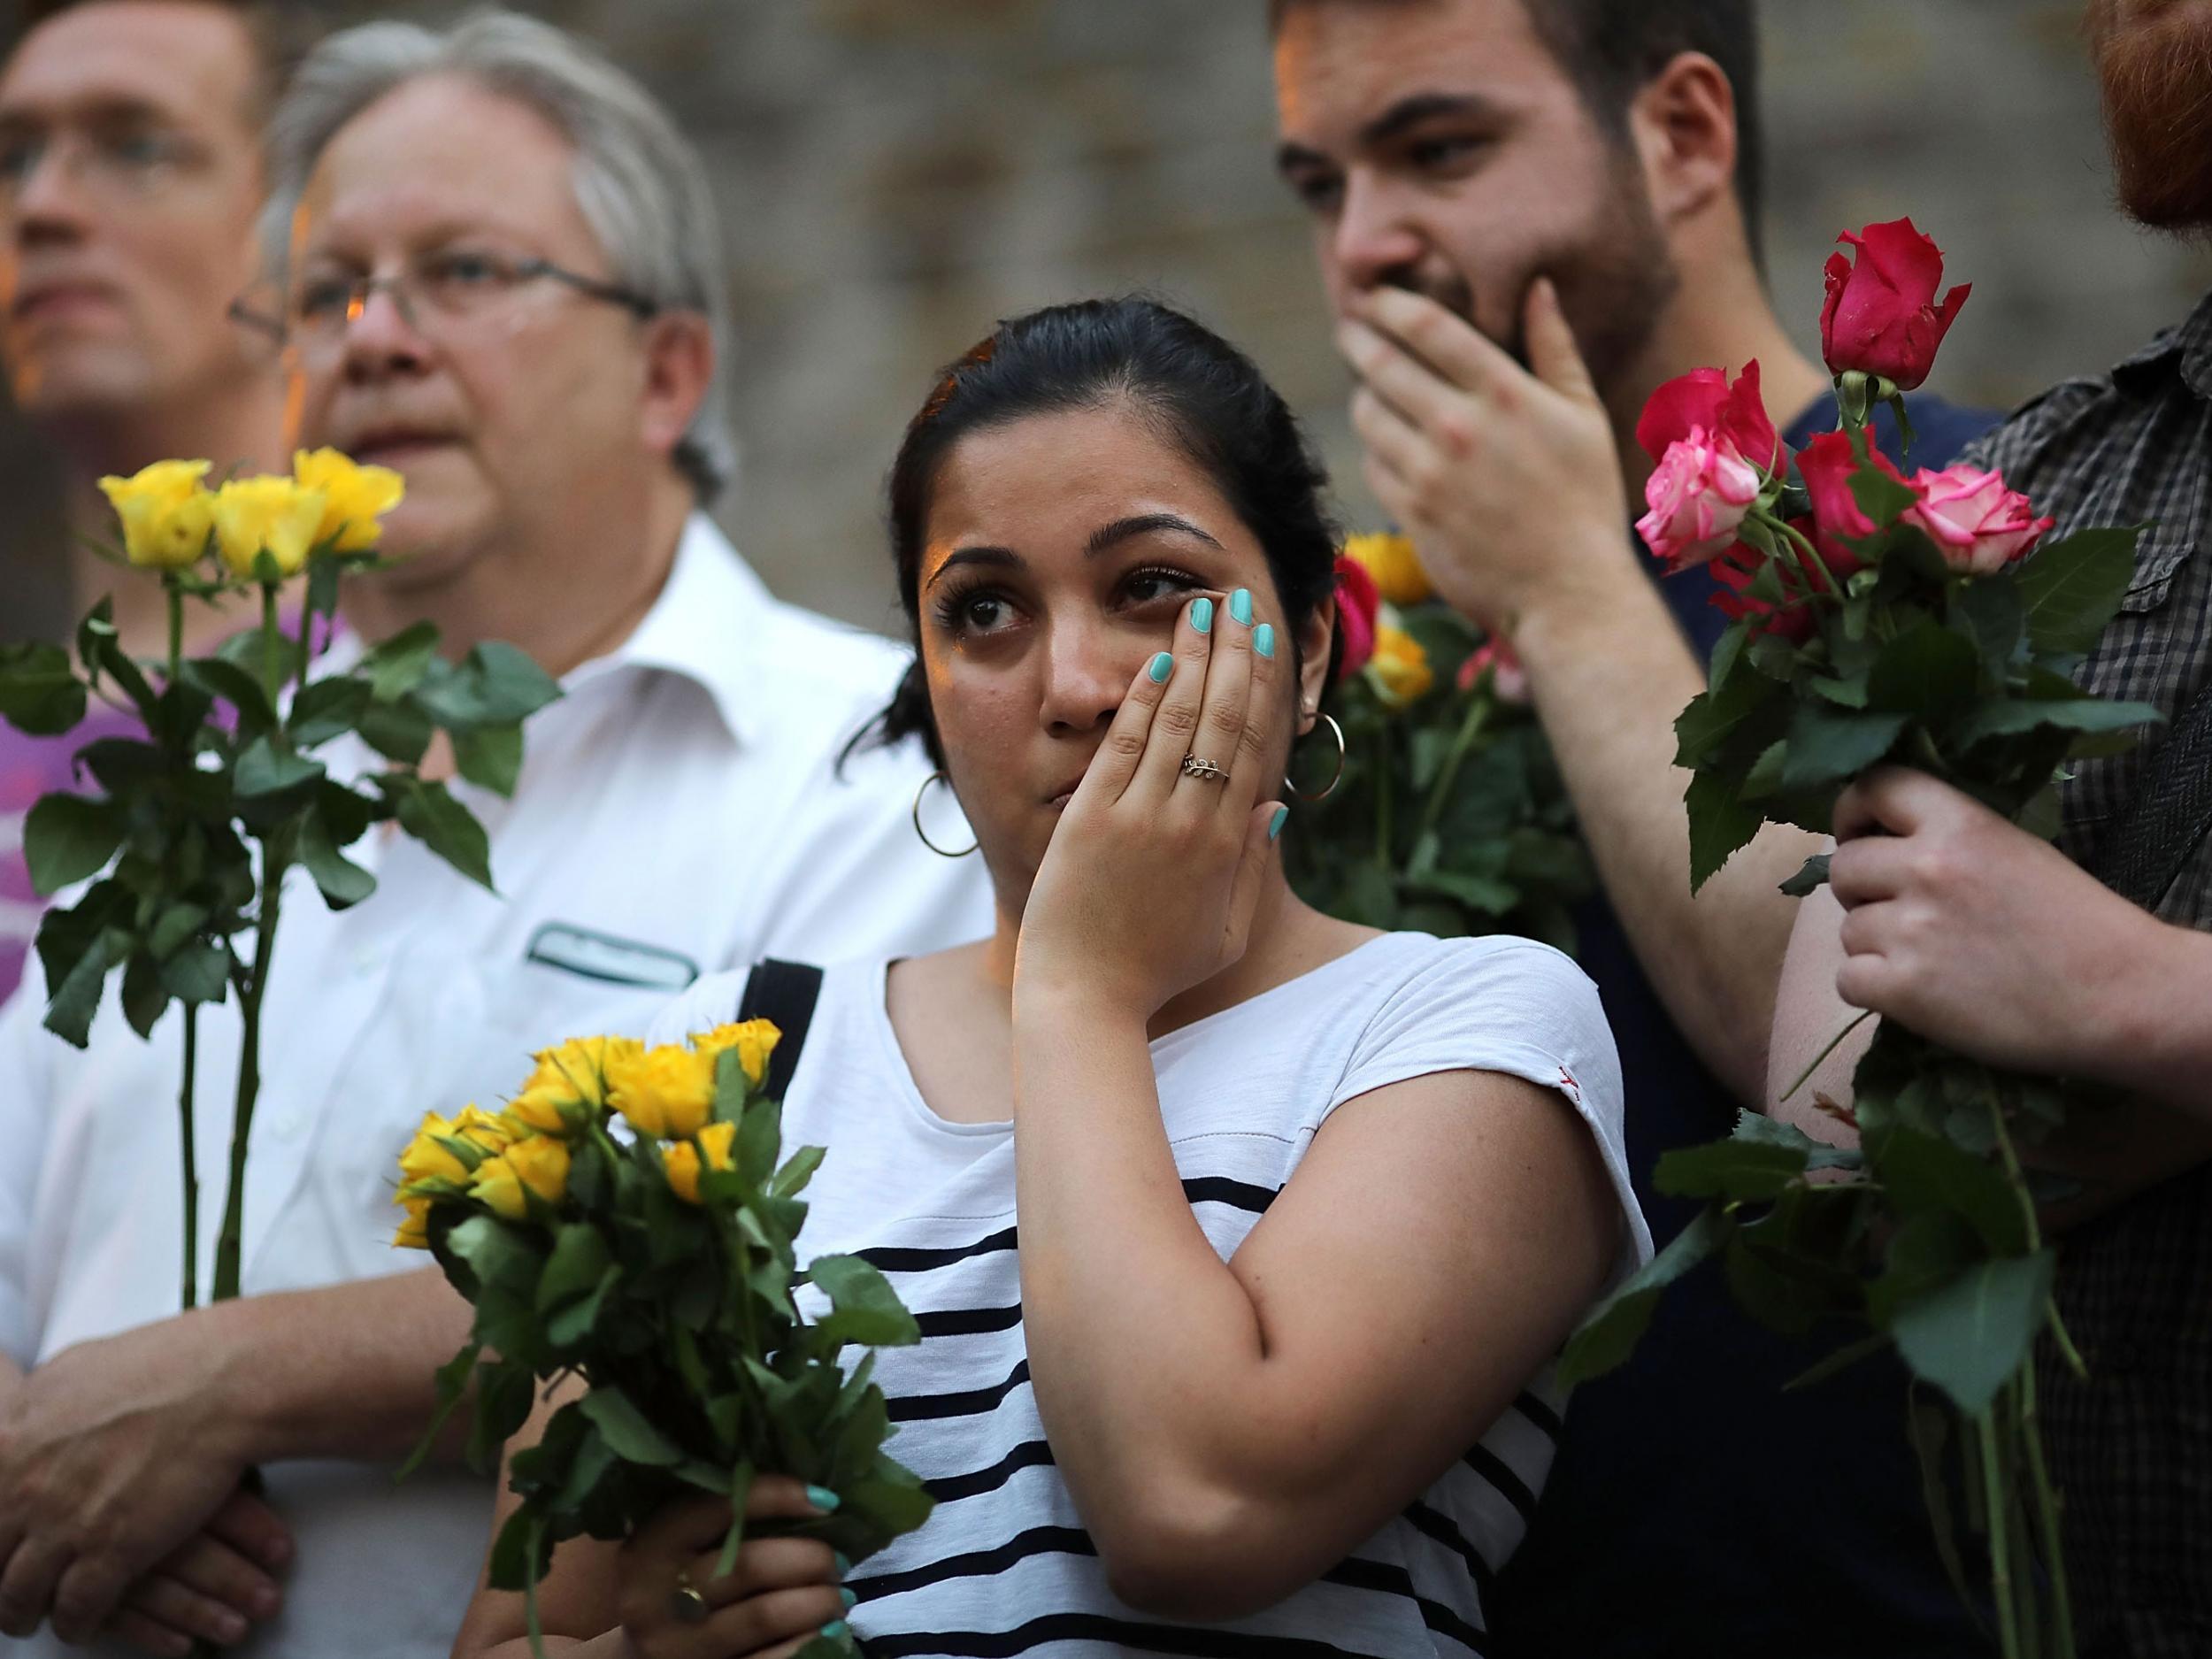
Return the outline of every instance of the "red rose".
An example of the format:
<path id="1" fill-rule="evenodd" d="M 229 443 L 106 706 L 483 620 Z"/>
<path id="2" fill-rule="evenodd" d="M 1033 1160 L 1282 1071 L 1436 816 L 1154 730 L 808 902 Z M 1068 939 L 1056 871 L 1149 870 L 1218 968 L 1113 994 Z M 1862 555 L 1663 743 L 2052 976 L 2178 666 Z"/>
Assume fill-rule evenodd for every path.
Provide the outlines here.
<path id="1" fill-rule="evenodd" d="M 1841 253 L 1832 254 L 1825 266 L 1826 296 L 1821 326 L 1824 358 L 1832 373 L 1862 372 L 1886 379 L 1901 391 L 1917 388 L 1925 380 L 1944 336 L 1970 292 L 1970 284 L 1954 287 L 1938 307 L 1934 298 L 1943 275 L 1942 254 L 1907 218 L 1838 238 L 1858 250 L 1856 264 Z"/>
<path id="2" fill-rule="evenodd" d="M 1732 619 L 1748 619 L 1751 637 L 1769 633 L 1801 644 L 1812 634 L 1816 619 L 1811 603 L 1801 596 L 1778 606 L 1748 591 L 1768 556 L 1749 545 L 1740 542 L 1712 561 L 1710 571 L 1724 589 L 1713 594 L 1712 603 Z M 1832 591 L 1833 585 L 1821 559 L 1812 560 L 1812 580 L 1821 591 Z M 1811 541 L 1820 540 L 1813 519 L 1802 518 L 1790 521 L 1793 527 Z M 1791 587 L 1802 580 L 1801 562 L 1791 558 L 1783 566 L 1792 576 Z M 1839 548 L 1823 551 L 1849 558 Z"/>
<path id="3" fill-rule="evenodd" d="M 1778 464 L 1779 437 L 1762 403 L 1759 365 L 1754 359 L 1732 385 L 1719 368 L 1699 368 L 1663 385 L 1649 397 L 1636 430 L 1638 441 L 1655 463 L 1663 461 L 1672 445 L 1700 430 L 1730 447 L 1762 474 L 1770 474 Z"/>
<path id="4" fill-rule="evenodd" d="M 1850 480 L 1863 470 L 1854 444 L 1847 434 L 1829 431 L 1814 438 L 1796 455 L 1796 465 L 1811 501 L 1816 540 L 1838 574 L 1847 575 L 1862 564 L 1843 547 L 1838 538 L 1861 539 L 1872 535 L 1880 527 L 1859 507 Z M 1902 485 L 1908 482 L 1880 449 L 1869 448 L 1871 466 Z"/>
<path id="5" fill-rule="evenodd" d="M 2055 524 L 2053 518 L 2036 518 L 2028 498 L 2009 489 L 1999 473 L 1956 465 L 1940 472 L 1919 471 L 1910 485 L 1921 499 L 1903 515 L 1905 521 L 1922 528 L 1938 546 L 1948 568 L 1961 574 L 1986 575 L 2024 556 Z"/>
<path id="6" fill-rule="evenodd" d="M 1342 646 L 1337 676 L 1340 682 L 1361 672 L 1374 655 L 1380 597 L 1374 577 L 1360 563 L 1340 554 L 1335 562 L 1338 629 Z"/>

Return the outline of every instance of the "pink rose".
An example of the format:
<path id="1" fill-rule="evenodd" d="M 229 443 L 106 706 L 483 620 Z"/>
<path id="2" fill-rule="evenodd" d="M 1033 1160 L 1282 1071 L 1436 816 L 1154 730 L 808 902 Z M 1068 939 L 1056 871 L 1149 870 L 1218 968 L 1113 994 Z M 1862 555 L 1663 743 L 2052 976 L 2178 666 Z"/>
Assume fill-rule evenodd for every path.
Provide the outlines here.
<path id="1" fill-rule="evenodd" d="M 1486 641 L 1463 663 L 1457 677 L 1457 687 L 1462 693 L 1471 692 L 1486 672 L 1491 675 L 1492 692 L 1501 702 L 1521 706 L 1530 702 L 1526 672 L 1509 644 L 1495 636 Z"/>
<path id="2" fill-rule="evenodd" d="M 1761 399 L 1759 365 L 1754 359 L 1732 385 L 1721 369 L 1699 368 L 1663 385 L 1648 399 L 1637 426 L 1637 440 L 1655 462 L 1662 461 L 1671 446 L 1699 429 L 1733 447 L 1738 455 L 1763 472 L 1770 472 L 1778 463 L 1779 438 Z"/>
<path id="3" fill-rule="evenodd" d="M 1834 374 L 1860 371 L 1886 379 L 1902 391 L 1916 388 L 1925 380 L 1944 336 L 1970 292 L 1970 284 L 1954 287 L 1938 307 L 1934 298 L 1944 272 L 1941 251 L 1907 219 L 1839 236 L 1858 251 L 1856 263 L 1840 252 L 1831 256 L 1825 266 L 1826 294 L 1821 325 L 1824 359 Z"/>
<path id="4" fill-rule="evenodd" d="M 1335 562 L 1338 628 L 1342 646 L 1336 678 L 1341 682 L 1360 672 L 1372 657 L 1375 649 L 1380 596 L 1374 577 L 1358 562 L 1340 554 Z"/>
<path id="5" fill-rule="evenodd" d="M 1737 530 L 1762 490 L 1762 475 L 1732 444 L 1695 427 L 1688 436 L 1673 442 L 1646 485 L 1647 512 L 1635 526 L 1655 556 L 1666 563 L 1669 574 L 1707 562 L 1734 541 Z"/>
<path id="6" fill-rule="evenodd" d="M 1960 573 L 1987 576 L 2024 555 L 2055 522 L 2052 518 L 2035 518 L 2028 498 L 2008 488 L 1999 473 L 1955 465 L 1940 472 L 1919 471 L 1910 483 L 1921 500 L 1903 514 L 1904 521 L 1921 528 L 1935 542 L 1950 569 Z"/>

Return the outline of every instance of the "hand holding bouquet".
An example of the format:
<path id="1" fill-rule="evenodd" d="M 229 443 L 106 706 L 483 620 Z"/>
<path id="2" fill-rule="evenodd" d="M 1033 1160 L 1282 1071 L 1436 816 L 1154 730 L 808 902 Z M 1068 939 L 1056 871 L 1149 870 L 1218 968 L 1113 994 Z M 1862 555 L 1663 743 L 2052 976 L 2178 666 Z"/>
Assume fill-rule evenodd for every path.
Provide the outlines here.
<path id="1" fill-rule="evenodd" d="M 1638 434 L 1656 463 L 1640 530 L 1671 568 L 1712 560 L 1732 624 L 1716 650 L 1707 688 L 1678 721 L 1696 887 L 1769 821 L 1826 832 L 1841 791 L 1884 763 L 1924 770 L 2035 834 L 2057 833 L 2060 771 L 2069 760 L 2126 748 L 2156 710 L 2087 696 L 2071 677 L 2116 612 L 2134 571 L 2134 528 L 2093 530 L 2045 542 L 2053 525 L 1996 474 L 1967 465 L 1905 474 L 1870 442 L 1869 411 L 1891 403 L 1909 440 L 1901 391 L 1920 383 L 1967 290 L 1935 301 L 1942 262 L 1934 246 L 1903 220 L 1849 237 L 1860 257 L 1831 259 L 1824 337 L 1842 422 L 1791 457 L 1761 404 L 1755 364 L 1736 380 L 1703 369 L 1659 388 Z M 1794 1335 L 1839 1328 L 1859 1333 L 1818 1371 L 1893 1343 L 1910 1371 L 1948 1404 L 1916 1403 L 1913 1424 L 1947 1560 L 1960 1573 L 1940 1455 L 1953 1439 L 1962 1451 L 1970 1524 L 1986 1541 L 2001 1645 L 2008 1655 L 2073 1651 L 2056 1511 L 2037 1430 L 2032 1348 L 2045 1331 L 2070 1356 L 2051 1295 L 2056 1259 L 2039 1226 L 2037 1202 L 2050 1190 L 2026 1173 L 2020 1153 L 2100 1103 L 2096 1092 L 2064 1079 L 2011 1073 L 1951 1052 L 1886 1020 L 1854 1077 L 1855 1152 L 1822 1147 L 1787 1125 L 1747 1113 L 1732 1140 L 1668 1155 L 1657 1171 L 1662 1191 L 1713 1201 L 1706 1213 L 1593 1316 L 1570 1345 L 1564 1371 L 1586 1378 L 1621 1363 L 1643 1331 L 1661 1288 L 1706 1256 L 1721 1255 L 1737 1296 L 1761 1320 Z M 1826 858 L 1815 858 L 1785 889 L 1801 895 L 1826 880 Z M 1824 1169 L 1853 1171 L 1855 1179 L 1814 1181 Z"/>
<path id="2" fill-rule="evenodd" d="M 803 1148 L 780 1164 L 780 1110 L 760 1091 L 779 1033 L 769 1022 L 751 1020 L 656 1048 L 611 1036 L 569 1041 L 544 1052 L 521 1091 L 496 1115 L 472 1105 L 450 1120 L 431 1113 L 401 1160 L 399 1245 L 428 1249 L 476 1312 L 471 1341 L 440 1376 L 447 1411 L 475 1381 L 471 1457 L 489 1463 L 527 1418 L 541 1382 L 574 1376 L 588 1391 L 552 1415 L 541 1441 L 513 1457 L 511 1488 L 523 1500 L 493 1546 L 490 1585 L 526 1594 L 533 1643 L 539 1642 L 534 1590 L 562 1538 L 626 1539 L 687 1494 L 727 1498 L 736 1517 L 725 1540 L 719 1571 L 726 1573 L 744 1538 L 747 1498 L 758 1475 L 786 1474 L 836 1495 L 832 1513 L 782 1530 L 823 1540 L 856 1562 L 922 1524 L 933 1505 L 915 1478 L 882 1452 L 893 1429 L 866 1356 L 847 1375 L 838 1362 L 844 1348 L 912 1344 L 919 1330 L 879 1271 L 857 1256 L 821 1256 L 798 1274 L 793 1244 L 807 1211 L 799 1196 L 824 1156 Z M 806 1285 L 827 1305 L 817 1317 L 802 1311 L 797 1293 Z M 807 1651 L 850 1652 L 849 1640 L 822 1637 Z"/>

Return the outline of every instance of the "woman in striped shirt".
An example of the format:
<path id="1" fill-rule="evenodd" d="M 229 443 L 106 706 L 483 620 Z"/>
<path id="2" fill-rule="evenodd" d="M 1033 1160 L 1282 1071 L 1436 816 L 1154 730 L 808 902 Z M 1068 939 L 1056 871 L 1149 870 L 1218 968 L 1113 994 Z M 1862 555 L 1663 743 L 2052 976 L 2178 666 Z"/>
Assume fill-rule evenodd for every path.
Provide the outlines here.
<path id="1" fill-rule="evenodd" d="M 1314 728 L 1334 657 L 1333 550 L 1319 472 L 1287 409 L 1242 355 L 1187 318 L 1147 300 L 1059 306 L 1007 323 L 950 368 L 910 427 L 890 480 L 895 557 L 919 660 L 885 721 L 887 741 L 918 735 L 939 759 L 995 883 L 1000 922 L 991 939 L 934 956 L 831 969 L 785 1104 L 787 1141 L 826 1145 L 799 1253 L 862 1252 L 891 1276 L 925 1335 L 878 1358 L 902 1460 L 927 1480 L 938 1507 L 923 1528 L 850 1570 L 810 1540 L 749 1539 L 733 1576 L 711 1579 L 726 1506 L 680 1504 L 622 1548 L 578 1540 L 562 1546 L 541 1595 L 550 1648 L 612 1659 L 783 1659 L 826 1629 L 875 1655 L 1459 1655 L 1483 1652 L 1483 1592 L 1525 1525 L 1560 1427 L 1548 1360 L 1598 1292 L 1650 1253 L 1621 1159 L 1618 1065 L 1592 986 L 1564 956 L 1526 941 L 1379 933 L 1321 916 L 1290 894 L 1274 842 L 1298 826 L 1285 780 L 1294 735 Z M 456 1654 L 525 1654 L 518 1598 L 480 1593 Z M 740 990 L 728 977 L 694 987 L 659 1036 L 729 1018 Z M 817 1513 L 835 1496 L 762 1480 L 751 1510 L 763 1518 Z M 698 1586 L 711 1610 L 697 1623 L 672 1617 L 679 1582 Z"/>

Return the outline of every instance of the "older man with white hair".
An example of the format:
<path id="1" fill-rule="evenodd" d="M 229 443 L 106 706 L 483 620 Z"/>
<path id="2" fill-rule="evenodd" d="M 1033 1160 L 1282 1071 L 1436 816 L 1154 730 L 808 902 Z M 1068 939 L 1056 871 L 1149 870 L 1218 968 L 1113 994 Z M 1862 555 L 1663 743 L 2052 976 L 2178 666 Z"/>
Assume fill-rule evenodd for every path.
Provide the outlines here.
<path id="1" fill-rule="evenodd" d="M 495 12 L 442 34 L 388 22 L 336 35 L 310 58 L 273 123 L 273 221 L 283 238 L 270 317 L 288 349 L 302 437 L 403 472 L 409 492 L 386 533 L 400 565 L 348 594 L 349 617 L 370 638 L 429 618 L 456 652 L 495 637 L 518 643 L 563 681 L 565 697 L 534 719 L 513 801 L 484 802 L 500 898 L 473 888 L 407 841 L 376 847 L 378 894 L 347 913 L 290 906 L 265 1012 L 263 1098 L 250 1164 L 242 1301 L 175 1317 L 179 1148 L 156 1103 L 175 1096 L 176 1033 L 141 1044 L 110 1011 L 82 1055 L 39 1031 L 35 984 L 0 1023 L 0 1348 L 28 1378 L 0 1384 L 0 1630 L 17 1636 L 181 1654 L 192 1634 L 273 1654 L 418 1659 L 446 1652 L 482 1552 L 488 1491 L 449 1465 L 392 1486 L 391 1466 L 426 1430 L 434 1370 L 462 1340 L 467 1310 L 419 1260 L 390 1251 L 392 1162 L 419 1114 L 514 1087 L 532 1050 L 571 1033 L 641 1029 L 657 1005 L 701 972 L 778 955 L 809 958 L 928 949 L 987 931 L 989 902 L 979 871 L 933 856 L 914 833 L 928 768 L 918 754 L 844 749 L 901 675 L 901 650 L 776 603 L 700 510 L 727 472 L 729 443 L 711 393 L 720 329 L 711 200 L 695 156 L 639 87 L 549 26 Z M 256 1466 L 292 1538 L 212 1578 L 165 1570 Z M 227 1074 L 235 1033 L 202 1021 L 201 1075 Z M 220 1167 L 220 1125 L 203 1122 L 202 1167 Z"/>

